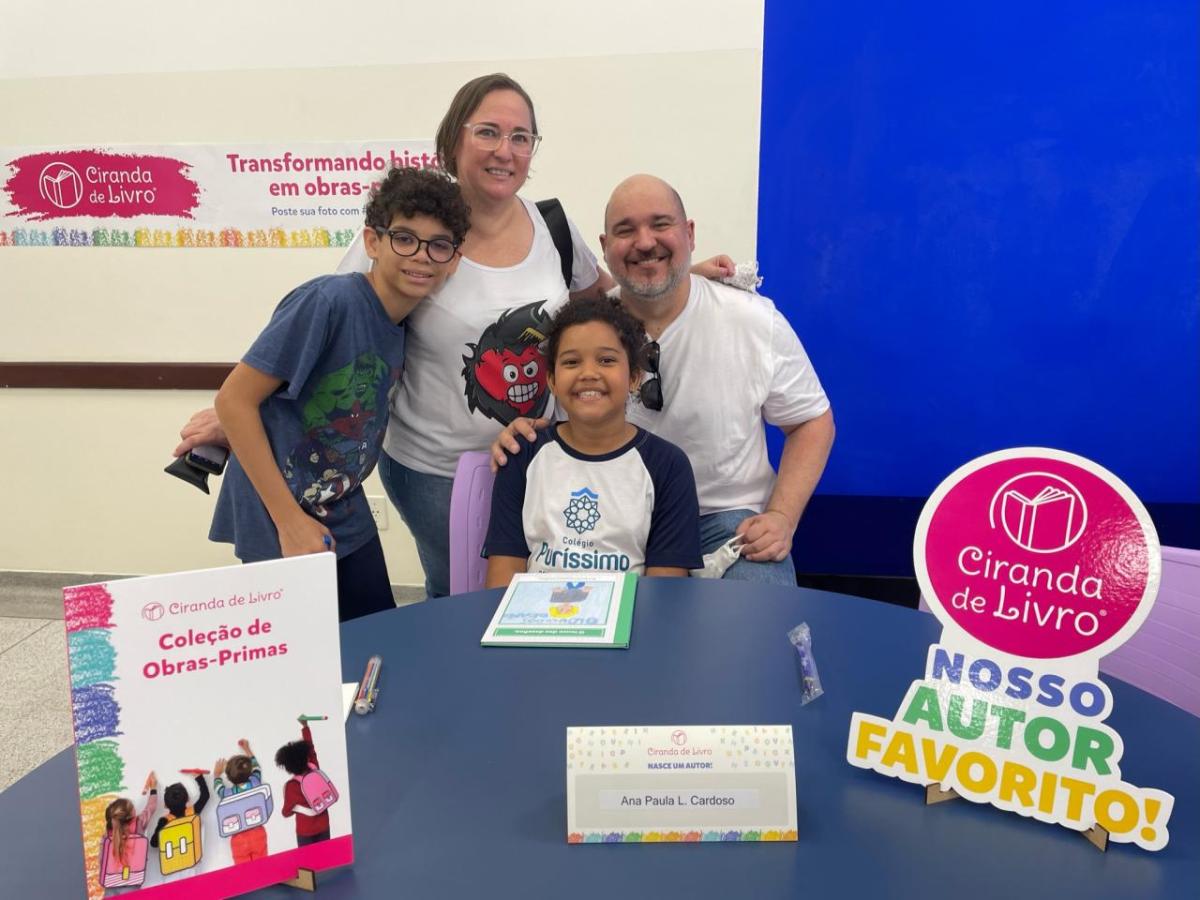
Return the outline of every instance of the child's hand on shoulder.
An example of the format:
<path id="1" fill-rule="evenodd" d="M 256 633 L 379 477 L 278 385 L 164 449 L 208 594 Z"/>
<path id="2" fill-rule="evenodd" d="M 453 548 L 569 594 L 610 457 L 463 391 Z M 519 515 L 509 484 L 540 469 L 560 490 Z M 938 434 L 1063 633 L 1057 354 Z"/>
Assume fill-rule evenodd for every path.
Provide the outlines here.
<path id="1" fill-rule="evenodd" d="M 692 273 L 711 280 L 718 280 L 732 276 L 736 273 L 736 264 L 730 256 L 725 254 L 720 254 L 694 264 L 691 269 Z"/>
<path id="2" fill-rule="evenodd" d="M 291 516 L 287 522 L 277 528 L 282 557 L 290 557 L 323 552 L 335 549 L 336 543 L 329 529 L 302 511 L 297 506 L 295 515 Z"/>

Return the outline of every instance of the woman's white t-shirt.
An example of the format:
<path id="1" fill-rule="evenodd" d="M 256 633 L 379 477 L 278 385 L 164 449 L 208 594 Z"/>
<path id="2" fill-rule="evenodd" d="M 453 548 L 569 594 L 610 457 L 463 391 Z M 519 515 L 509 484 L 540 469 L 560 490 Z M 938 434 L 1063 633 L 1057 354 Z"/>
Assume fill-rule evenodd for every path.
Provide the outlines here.
<path id="1" fill-rule="evenodd" d="M 542 345 L 550 317 L 568 298 L 559 255 L 542 216 L 532 202 L 520 198 L 533 224 L 533 241 L 527 257 L 515 266 L 499 268 L 478 264 L 465 257 L 440 291 L 422 300 L 408 316 L 405 370 L 394 395 L 383 450 L 400 464 L 422 473 L 452 477 L 462 452 L 487 449 L 503 427 L 518 416 L 534 417 L 546 414 L 552 403 Z M 598 278 L 597 260 L 568 219 L 573 247 L 571 291 L 589 288 Z M 359 238 L 339 264 L 338 271 L 368 271 L 370 263 Z"/>

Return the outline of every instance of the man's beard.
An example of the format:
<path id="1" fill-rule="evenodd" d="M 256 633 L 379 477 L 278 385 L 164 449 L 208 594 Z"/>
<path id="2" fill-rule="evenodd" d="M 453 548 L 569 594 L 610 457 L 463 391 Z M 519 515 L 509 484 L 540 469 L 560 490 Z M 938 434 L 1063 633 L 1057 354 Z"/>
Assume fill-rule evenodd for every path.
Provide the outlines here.
<path id="1" fill-rule="evenodd" d="M 657 282 L 636 282 L 630 278 L 618 276 L 614 273 L 614 278 L 618 283 L 622 290 L 641 300 L 654 302 L 670 295 L 679 284 L 683 276 L 687 271 L 684 265 L 677 266 L 668 266 L 668 270 L 663 279 Z"/>

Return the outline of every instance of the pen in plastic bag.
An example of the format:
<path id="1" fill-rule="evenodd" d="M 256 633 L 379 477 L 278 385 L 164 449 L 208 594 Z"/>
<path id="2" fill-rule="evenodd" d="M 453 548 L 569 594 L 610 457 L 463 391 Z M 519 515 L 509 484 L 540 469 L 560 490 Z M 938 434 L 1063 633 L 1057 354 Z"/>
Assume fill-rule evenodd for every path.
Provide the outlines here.
<path id="1" fill-rule="evenodd" d="M 366 670 L 355 697 L 354 708 L 356 713 L 363 715 L 373 711 L 378 695 L 380 674 L 382 663 L 382 656 L 374 655 L 368 661 Z"/>

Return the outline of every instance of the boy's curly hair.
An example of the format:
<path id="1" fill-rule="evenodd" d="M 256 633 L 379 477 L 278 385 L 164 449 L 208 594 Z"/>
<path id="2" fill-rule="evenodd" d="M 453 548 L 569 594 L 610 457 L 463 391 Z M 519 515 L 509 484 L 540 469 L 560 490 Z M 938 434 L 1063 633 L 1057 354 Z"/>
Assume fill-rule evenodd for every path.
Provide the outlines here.
<path id="1" fill-rule="evenodd" d="M 609 324 L 616 332 L 627 355 L 631 377 L 639 372 L 642 349 L 648 343 L 642 322 L 622 307 L 619 301 L 607 298 L 574 298 L 563 305 L 554 316 L 548 330 L 546 357 L 549 371 L 553 373 L 562 333 L 569 327 L 599 321 Z"/>
<path id="2" fill-rule="evenodd" d="M 365 210 L 365 224 L 369 227 L 387 229 L 396 215 L 406 216 L 427 215 L 439 221 L 451 234 L 456 243 L 462 241 L 470 227 L 470 208 L 463 199 L 459 187 L 445 174 L 437 170 L 406 167 L 393 167 L 379 185 L 372 189 Z"/>
<path id="3" fill-rule="evenodd" d="M 280 747 L 275 756 L 275 764 L 292 775 L 304 775 L 308 770 L 308 765 L 311 748 L 308 742 L 303 740 L 288 742 Z"/>

